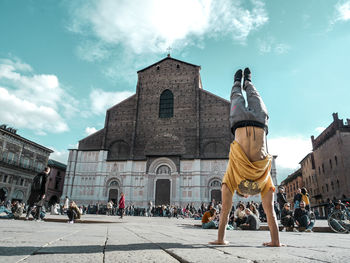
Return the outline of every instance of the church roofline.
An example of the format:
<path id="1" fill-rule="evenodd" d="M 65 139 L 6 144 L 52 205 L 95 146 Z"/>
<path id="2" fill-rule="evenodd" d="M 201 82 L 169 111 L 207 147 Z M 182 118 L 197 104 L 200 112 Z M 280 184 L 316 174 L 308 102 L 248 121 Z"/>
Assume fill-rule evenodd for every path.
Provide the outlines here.
<path id="1" fill-rule="evenodd" d="M 78 141 L 80 142 L 84 140 L 97 134 L 103 131 L 105 128 L 103 128 L 95 132 L 80 140 Z"/>
<path id="2" fill-rule="evenodd" d="M 111 110 L 115 107 L 119 105 L 132 98 L 137 95 L 136 94 L 135 92 L 134 94 L 123 100 L 107 109 L 106 112 L 110 111 Z"/>
<path id="3" fill-rule="evenodd" d="M 149 66 L 138 71 L 136 72 L 138 73 L 142 72 L 162 62 L 168 59 L 169 59 L 179 62 L 192 66 L 196 67 L 200 69 L 202 67 L 194 64 L 193 64 L 183 61 L 173 58 L 169 56 L 168 56 L 163 59 Z"/>
<path id="4" fill-rule="evenodd" d="M 208 91 L 203 89 L 199 89 L 202 91 L 212 96 L 213 96 L 218 99 L 223 101 L 223 102 L 231 104 L 229 103 L 231 102 L 223 98 Z"/>

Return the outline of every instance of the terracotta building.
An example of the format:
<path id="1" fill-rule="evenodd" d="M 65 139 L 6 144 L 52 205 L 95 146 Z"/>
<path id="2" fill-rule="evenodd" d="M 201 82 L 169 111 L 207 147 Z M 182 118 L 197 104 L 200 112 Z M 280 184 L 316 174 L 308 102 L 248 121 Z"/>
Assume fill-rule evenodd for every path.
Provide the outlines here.
<path id="1" fill-rule="evenodd" d="M 315 167 L 314 153 L 312 152 L 311 152 L 303 158 L 303 159 L 300 163 L 301 167 L 301 171 L 302 175 L 303 185 L 307 190 L 309 194 L 309 198 L 312 206 L 316 205 L 318 203 L 317 200 L 318 196 L 319 198 L 320 191 L 319 191 L 317 179 Z"/>
<path id="2" fill-rule="evenodd" d="M 35 175 L 43 170 L 47 164 L 49 156 L 53 151 L 45 147 L 18 135 L 17 130 L 1 124 L 0 129 L 0 200 L 11 200 L 9 201 L 17 200 L 26 202 L 29 196 L 30 186 Z"/>
<path id="3" fill-rule="evenodd" d="M 50 175 L 48 180 L 46 194 L 46 198 L 45 198 L 48 202 L 49 206 L 56 203 L 59 203 L 60 200 L 62 195 L 64 184 L 66 169 L 66 165 L 57 161 L 50 159 L 49 160 L 47 166 L 50 167 Z"/>
<path id="4" fill-rule="evenodd" d="M 281 182 L 281 187 L 282 185 L 285 189 L 285 191 L 287 198 L 288 202 L 294 207 L 294 204 L 293 200 L 298 188 L 302 188 L 304 186 L 303 184 L 303 180 L 302 171 L 303 170 L 299 169 L 293 173 L 286 178 L 286 179 Z"/>
<path id="5" fill-rule="evenodd" d="M 146 207 L 150 200 L 156 205 L 165 204 L 185 205 L 192 202 L 197 206 L 204 202 L 208 203 L 212 199 L 221 200 L 221 181 L 226 169 L 230 144 L 233 139 L 229 125 L 230 102 L 203 89 L 200 74 L 200 66 L 192 64 L 172 58 L 169 56 L 137 72 L 138 78 L 135 94 L 107 110 L 104 128 L 80 141 L 78 149 L 70 149 L 64 190 L 63 194 L 81 204 L 104 202 L 110 199 L 117 200 L 121 191 L 125 193 L 127 202 Z M 228 95 L 232 87 L 227 87 Z"/>
<path id="6" fill-rule="evenodd" d="M 333 121 L 317 138 L 311 137 L 312 143 L 315 166 L 315 181 L 311 187 L 316 189 L 314 196 L 320 209 L 321 214 L 325 215 L 325 207 L 329 200 L 346 200 L 350 198 L 350 119 L 347 119 L 346 125 L 343 120 L 338 118 L 338 114 L 333 112 Z"/>

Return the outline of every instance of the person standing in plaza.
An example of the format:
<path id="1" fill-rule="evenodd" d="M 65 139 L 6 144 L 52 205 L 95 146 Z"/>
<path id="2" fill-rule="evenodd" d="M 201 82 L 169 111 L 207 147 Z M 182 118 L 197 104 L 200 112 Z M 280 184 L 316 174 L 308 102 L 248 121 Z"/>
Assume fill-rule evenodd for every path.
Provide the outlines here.
<path id="1" fill-rule="evenodd" d="M 27 202 L 28 205 L 26 217 L 27 221 L 32 210 L 35 204 L 37 207 L 34 219 L 39 220 L 40 220 L 40 212 L 41 212 L 45 197 L 46 186 L 47 176 L 48 178 L 50 172 L 50 168 L 46 167 L 43 172 L 42 172 L 38 174 L 33 178 L 33 182 L 31 186 L 30 194 L 29 198 Z"/>
<path id="2" fill-rule="evenodd" d="M 107 201 L 107 215 L 112 215 L 113 203 L 111 199 L 108 203 Z"/>
<path id="3" fill-rule="evenodd" d="M 288 203 L 284 187 L 282 186 L 281 185 L 278 189 L 277 197 L 277 201 L 279 205 L 280 213 L 281 213 L 283 209 L 285 204 Z"/>
<path id="4" fill-rule="evenodd" d="M 302 189 L 298 188 L 293 200 L 294 204 L 294 209 L 295 209 L 299 208 L 300 203 L 302 200 L 301 190 Z"/>
<path id="5" fill-rule="evenodd" d="M 245 99 L 242 93 L 242 77 L 243 73 L 241 69 L 236 72 L 234 76 L 234 84 L 231 92 L 230 127 L 235 139 L 231 144 L 230 149 L 228 166 L 222 182 L 222 208 L 220 218 L 217 240 L 209 243 L 215 245 L 226 245 L 225 234 L 228 218 L 232 205 L 232 201 L 234 193 L 246 197 L 260 193 L 270 232 L 271 241 L 263 243 L 264 246 L 278 247 L 282 245 L 279 240 L 278 225 L 273 205 L 275 188 L 270 174 L 272 162 L 272 157 L 267 151 L 267 147 L 266 136 L 268 132 L 268 115 L 266 107 L 261 97 L 251 82 L 251 72 L 249 68 L 244 69 L 243 89 L 247 96 L 247 108 Z"/>
<path id="6" fill-rule="evenodd" d="M 309 211 L 310 211 L 310 204 L 309 195 L 306 188 L 304 186 L 301 190 L 301 193 L 302 199 L 305 203 L 305 209 Z"/>
<path id="7" fill-rule="evenodd" d="M 125 197 L 123 193 L 123 191 L 120 196 L 121 196 L 119 200 L 119 209 L 120 217 L 122 220 L 123 216 L 125 207 Z"/>

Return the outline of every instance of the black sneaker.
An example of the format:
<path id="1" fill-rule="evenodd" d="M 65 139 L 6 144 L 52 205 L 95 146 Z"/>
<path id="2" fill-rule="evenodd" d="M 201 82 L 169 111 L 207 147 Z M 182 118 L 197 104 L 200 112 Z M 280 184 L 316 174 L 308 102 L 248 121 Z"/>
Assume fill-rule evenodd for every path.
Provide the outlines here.
<path id="1" fill-rule="evenodd" d="M 237 70 L 234 76 L 234 82 L 239 81 L 237 82 L 241 82 L 242 76 L 242 70 L 240 69 L 238 70 Z"/>
<path id="2" fill-rule="evenodd" d="M 245 85 L 246 81 L 252 82 L 251 81 L 251 72 L 249 68 L 248 67 L 244 69 L 244 78 L 243 85 L 245 89 Z"/>

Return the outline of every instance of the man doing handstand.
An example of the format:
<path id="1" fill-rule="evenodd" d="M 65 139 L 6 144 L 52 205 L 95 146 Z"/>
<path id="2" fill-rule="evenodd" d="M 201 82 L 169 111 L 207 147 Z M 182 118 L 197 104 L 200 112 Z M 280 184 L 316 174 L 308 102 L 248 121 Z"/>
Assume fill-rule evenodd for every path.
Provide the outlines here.
<path id="1" fill-rule="evenodd" d="M 266 246 L 281 246 L 279 239 L 278 225 L 273 206 L 274 200 L 273 196 L 275 190 L 270 173 L 272 157 L 267 153 L 266 138 L 268 130 L 268 115 L 266 107 L 259 94 L 251 82 L 251 73 L 248 67 L 244 71 L 243 88 L 246 92 L 248 104 L 246 108 L 241 86 L 242 74 L 242 70 L 238 70 L 235 74 L 234 79 L 234 85 L 232 89 L 230 99 L 231 99 L 230 120 L 231 130 L 235 138 L 230 147 L 229 162 L 222 183 L 222 208 L 220 218 L 218 233 L 218 239 L 210 244 L 225 245 L 229 243 L 225 239 L 225 232 L 229 214 L 232 206 L 232 200 L 235 190 L 238 195 L 246 197 L 252 195 L 261 194 L 263 207 L 266 214 L 271 238 L 270 242 L 262 243 Z"/>

